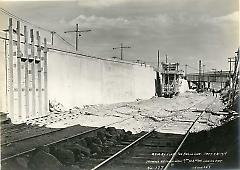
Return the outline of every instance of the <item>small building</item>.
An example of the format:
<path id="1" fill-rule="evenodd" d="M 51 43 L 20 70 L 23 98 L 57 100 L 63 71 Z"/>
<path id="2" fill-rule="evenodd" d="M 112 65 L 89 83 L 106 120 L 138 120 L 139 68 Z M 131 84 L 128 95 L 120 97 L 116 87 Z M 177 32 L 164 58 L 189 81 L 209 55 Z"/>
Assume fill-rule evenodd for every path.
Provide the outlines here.
<path id="1" fill-rule="evenodd" d="M 162 92 L 164 96 L 168 97 L 172 97 L 173 95 L 178 93 L 178 83 L 179 78 L 183 77 L 183 72 L 179 70 L 179 63 L 166 63 L 162 62 L 162 68 L 161 72 L 162 76 Z"/>

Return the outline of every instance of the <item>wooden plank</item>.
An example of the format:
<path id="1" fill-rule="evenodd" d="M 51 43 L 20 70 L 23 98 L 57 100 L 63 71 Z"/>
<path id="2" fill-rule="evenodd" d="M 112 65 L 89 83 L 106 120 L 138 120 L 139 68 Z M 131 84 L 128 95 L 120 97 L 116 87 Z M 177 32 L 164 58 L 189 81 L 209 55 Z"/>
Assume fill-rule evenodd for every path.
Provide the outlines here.
<path id="1" fill-rule="evenodd" d="M 37 46 L 38 44 L 37 51 L 37 58 L 39 59 L 39 63 L 37 64 L 38 68 L 38 101 L 39 109 L 38 107 L 39 111 L 38 109 L 39 113 L 39 116 L 42 116 L 42 83 L 41 78 L 42 80 L 41 71 L 42 73 L 41 68 L 41 41 L 39 31 L 37 31 Z"/>
<path id="2" fill-rule="evenodd" d="M 36 115 L 36 98 L 35 94 L 36 96 L 35 90 L 36 92 L 35 81 L 35 65 L 34 50 L 34 38 L 33 29 L 30 30 L 31 46 L 31 67 L 32 83 L 32 116 L 35 117 Z"/>
<path id="3" fill-rule="evenodd" d="M 48 63 L 47 58 L 47 50 L 48 52 L 47 45 L 47 41 L 45 37 L 44 39 L 44 113 L 47 114 L 48 110 L 49 103 L 48 102 L 48 74 L 47 69 L 48 71 L 47 66 L 47 61 Z"/>
<path id="4" fill-rule="evenodd" d="M 20 42 L 20 21 L 17 21 L 17 31 L 16 29 L 17 33 L 17 78 L 18 84 L 17 82 L 18 92 L 18 99 L 17 97 L 18 103 L 18 115 L 16 115 L 17 120 L 21 119 L 22 103 L 22 97 L 21 92 L 22 94 L 21 88 L 22 90 L 21 85 L 21 57 Z"/>
<path id="5" fill-rule="evenodd" d="M 28 56 L 28 35 L 27 26 L 24 26 L 24 57 L 26 58 L 25 65 L 25 114 L 24 116 L 27 120 L 29 117 L 29 80 L 28 67 L 29 63 Z"/>
<path id="6" fill-rule="evenodd" d="M 9 112 L 12 118 L 14 115 L 14 96 L 13 89 L 14 91 L 13 86 L 13 33 L 12 18 L 9 18 L 9 82 L 8 80 L 9 84 Z"/>

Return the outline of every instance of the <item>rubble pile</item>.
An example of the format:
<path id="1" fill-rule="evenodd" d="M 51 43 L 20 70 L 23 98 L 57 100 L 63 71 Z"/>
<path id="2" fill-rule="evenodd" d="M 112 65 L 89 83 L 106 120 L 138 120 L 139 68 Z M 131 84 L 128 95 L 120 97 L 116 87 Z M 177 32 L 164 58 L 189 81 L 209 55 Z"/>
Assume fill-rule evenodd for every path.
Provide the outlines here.
<path id="1" fill-rule="evenodd" d="M 195 110 L 204 110 L 210 103 L 215 102 L 208 109 L 203 119 L 194 126 L 194 132 L 209 129 L 221 125 L 220 120 L 224 116 L 215 114 L 216 113 L 223 109 L 223 105 L 217 96 L 212 96 L 211 92 L 199 93 L 192 91 L 190 92 L 180 93 L 179 95 L 172 98 L 154 97 L 148 100 L 138 100 L 134 102 L 128 102 L 105 105 L 86 105 L 83 107 L 75 107 L 67 111 L 61 111 L 60 113 L 58 108 L 54 107 L 56 111 L 53 112 L 41 121 L 34 120 L 27 123 L 36 124 L 40 126 L 45 126 L 51 128 L 63 128 L 76 125 L 97 127 L 104 126 L 110 126 L 132 132 L 133 133 L 138 133 L 142 131 L 147 131 L 154 128 L 159 132 L 165 133 L 184 134 L 191 125 L 191 123 L 195 120 L 199 113 L 200 112 L 192 112 Z M 62 105 L 56 102 L 53 106 L 60 106 Z"/>
<path id="2" fill-rule="evenodd" d="M 113 127 L 110 127 L 102 129 L 93 135 L 88 135 L 84 137 L 75 138 L 75 139 L 54 145 L 55 146 L 42 146 L 38 148 L 30 155 L 25 157 L 17 158 L 13 161 L 2 167 L 2 170 L 14 169 L 15 166 L 20 170 L 79 170 L 83 167 L 80 166 L 88 161 L 87 160 L 101 155 L 112 150 L 116 144 L 122 141 L 130 141 L 142 134 L 133 134 L 129 131 L 126 132 L 125 130 L 116 129 Z"/>

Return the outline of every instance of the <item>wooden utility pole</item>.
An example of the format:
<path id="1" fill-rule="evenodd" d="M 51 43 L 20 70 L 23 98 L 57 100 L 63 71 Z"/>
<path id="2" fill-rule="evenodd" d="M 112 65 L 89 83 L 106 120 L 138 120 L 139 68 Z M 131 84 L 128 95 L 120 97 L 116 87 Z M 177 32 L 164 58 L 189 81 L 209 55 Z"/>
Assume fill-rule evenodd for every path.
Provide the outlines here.
<path id="1" fill-rule="evenodd" d="M 199 90 L 201 87 L 201 60 L 199 60 L 199 75 L 198 79 L 199 83 Z"/>
<path id="2" fill-rule="evenodd" d="M 204 76 L 205 65 L 203 65 L 203 87 L 205 90 L 205 74 Z"/>
<path id="3" fill-rule="evenodd" d="M 76 51 L 78 51 L 78 24 L 76 24 L 76 42 L 75 40 L 76 47 Z"/>
<path id="4" fill-rule="evenodd" d="M 76 30 L 70 31 L 66 31 L 63 33 L 68 33 L 75 32 L 76 34 L 76 39 L 75 37 L 76 40 L 75 41 L 76 51 L 78 51 L 78 36 L 82 36 L 81 35 L 80 33 L 92 31 L 93 30 L 88 29 L 90 30 L 79 30 L 78 25 L 77 23 L 76 26 Z"/>
<path id="5" fill-rule="evenodd" d="M 160 73 L 160 53 L 158 49 L 158 56 L 157 60 L 158 64 L 158 69 L 156 73 L 156 92 L 158 97 L 162 96 L 162 85 L 160 79 L 160 75 L 159 77 Z"/>
<path id="6" fill-rule="evenodd" d="M 51 34 L 51 44 L 53 47 L 54 38 L 54 34 L 57 32 L 52 31 Z"/>
<path id="7" fill-rule="evenodd" d="M 167 54 L 165 55 L 166 59 L 166 64 L 168 61 Z"/>
<path id="8" fill-rule="evenodd" d="M 220 76 L 221 86 L 221 90 L 222 88 L 222 69 L 220 72 Z"/>
<path id="9" fill-rule="evenodd" d="M 113 48 L 113 50 L 118 49 L 120 49 L 121 53 L 121 55 L 120 59 L 123 60 L 123 49 L 126 48 L 132 48 L 129 46 L 123 46 L 122 42 L 120 45 L 120 47 L 117 47 Z"/>
<path id="10" fill-rule="evenodd" d="M 233 105 L 234 99 L 236 94 L 237 86 L 239 86 L 238 82 L 239 70 L 239 47 L 238 49 L 235 53 L 238 55 L 235 57 L 235 61 L 234 61 L 235 63 L 234 70 L 232 78 L 232 85 L 231 83 L 230 88 L 231 92 L 229 94 L 229 100 L 228 105 L 231 110 Z"/>
<path id="11" fill-rule="evenodd" d="M 185 64 L 185 77 L 187 74 L 187 66 L 189 65 Z"/>
<path id="12" fill-rule="evenodd" d="M 216 82 L 216 69 L 212 69 L 214 72 L 214 82 Z"/>
<path id="13" fill-rule="evenodd" d="M 237 88 L 238 83 L 239 69 L 239 47 L 238 49 L 235 53 L 238 55 L 236 56 L 235 57 L 235 64 L 234 69 L 233 84 L 233 98 L 235 96 Z"/>
<path id="14" fill-rule="evenodd" d="M 229 61 L 229 72 L 231 78 L 232 70 L 232 63 L 235 63 L 235 57 L 231 57 L 227 58 L 229 59 L 228 63 Z"/>

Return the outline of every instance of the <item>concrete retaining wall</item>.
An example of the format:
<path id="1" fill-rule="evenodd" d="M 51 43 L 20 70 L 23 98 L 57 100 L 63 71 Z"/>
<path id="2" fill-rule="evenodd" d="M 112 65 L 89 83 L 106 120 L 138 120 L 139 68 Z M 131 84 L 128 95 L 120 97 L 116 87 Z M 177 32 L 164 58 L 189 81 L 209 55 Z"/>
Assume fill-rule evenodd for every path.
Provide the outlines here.
<path id="1" fill-rule="evenodd" d="M 65 108 L 71 108 L 75 106 L 80 106 L 90 104 L 104 104 L 133 101 L 137 99 L 137 98 L 146 99 L 150 98 L 155 95 L 155 73 L 152 67 L 138 64 L 122 63 L 97 59 L 81 57 L 75 55 L 57 52 L 50 50 L 48 54 L 48 70 L 49 80 L 48 84 L 49 90 L 49 100 L 55 100 L 65 106 Z"/>

